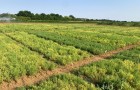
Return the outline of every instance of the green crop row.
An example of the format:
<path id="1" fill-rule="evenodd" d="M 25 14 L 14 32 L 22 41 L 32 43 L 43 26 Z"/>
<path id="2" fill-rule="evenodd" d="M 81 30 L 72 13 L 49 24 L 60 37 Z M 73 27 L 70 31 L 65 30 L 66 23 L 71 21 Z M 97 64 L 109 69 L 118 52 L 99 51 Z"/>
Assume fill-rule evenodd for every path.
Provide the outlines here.
<path id="1" fill-rule="evenodd" d="M 115 55 L 109 59 L 102 61 L 94 63 L 91 64 L 80 68 L 81 69 L 74 70 L 73 73 L 78 76 L 83 78 L 89 82 L 90 82 L 96 85 L 95 86 L 100 88 L 104 90 L 139 90 L 140 88 L 140 66 L 139 62 L 140 58 L 140 47 L 135 47 L 137 48 L 132 48 L 134 49 L 124 51 Z"/>
<path id="2" fill-rule="evenodd" d="M 3 34 L 0 33 L 0 84 L 3 81 L 10 81 L 12 79 L 17 79 L 19 77 L 26 75 L 31 75 L 36 73 L 43 69 L 44 70 L 48 70 L 49 68 L 49 70 L 53 69 L 56 65 L 55 64 L 50 62 L 43 58 L 38 53 L 30 51 L 30 50 L 22 45 L 17 43 L 8 37 Z"/>
<path id="3" fill-rule="evenodd" d="M 18 89 L 16 90 L 96 90 L 95 86 L 92 84 L 87 83 L 87 82 L 80 78 L 74 75 L 70 74 L 64 74 L 60 75 L 50 77 L 48 80 L 43 81 L 38 84 L 27 87 L 16 88 Z"/>
<path id="4" fill-rule="evenodd" d="M 41 54 L 45 55 L 45 57 L 59 64 L 65 65 L 66 64 L 70 63 L 74 61 L 80 60 L 82 59 L 90 56 L 90 54 L 86 53 L 88 52 L 82 51 L 71 46 L 68 46 L 60 45 L 50 40 L 46 40 L 42 38 L 39 38 L 34 35 L 29 34 L 25 32 L 14 32 L 12 33 L 8 33 L 9 36 L 20 42 L 31 49 L 41 53 Z"/>
<path id="5" fill-rule="evenodd" d="M 73 73 L 96 85 L 96 87 L 100 87 L 103 90 L 140 90 L 140 64 L 137 64 L 131 61 L 127 60 L 123 61 L 118 59 L 114 59 L 110 60 L 106 60 L 99 62 L 93 63 L 89 65 L 82 67 L 79 69 L 74 71 Z"/>
<path id="6" fill-rule="evenodd" d="M 47 39 L 52 40 L 59 43 L 59 44 L 70 45 L 75 47 L 89 52 L 93 54 L 99 54 L 104 53 L 111 50 L 117 49 L 117 48 L 125 46 L 129 44 L 132 44 L 139 41 L 140 39 L 140 38 L 136 37 L 123 36 L 121 35 L 110 33 L 108 34 L 96 32 L 88 32 L 84 31 L 82 32 L 75 30 L 77 31 L 72 30 L 66 31 L 68 30 L 52 30 L 50 31 L 27 31 L 30 33 L 37 35 L 39 37 L 41 37 Z"/>
<path id="7" fill-rule="evenodd" d="M 134 48 L 130 50 L 127 50 L 123 52 L 119 53 L 116 55 L 115 55 L 112 57 L 110 58 L 118 58 L 122 60 L 130 60 L 136 63 L 140 63 L 140 46 L 135 48 Z"/>

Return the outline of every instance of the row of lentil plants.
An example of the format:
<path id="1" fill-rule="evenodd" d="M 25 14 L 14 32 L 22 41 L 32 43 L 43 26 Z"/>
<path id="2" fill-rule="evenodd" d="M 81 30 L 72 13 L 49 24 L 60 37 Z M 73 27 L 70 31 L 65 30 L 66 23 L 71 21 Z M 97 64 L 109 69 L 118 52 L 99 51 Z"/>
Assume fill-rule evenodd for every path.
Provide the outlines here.
<path id="1" fill-rule="evenodd" d="M 70 45 L 75 47 L 89 52 L 93 54 L 99 54 L 104 53 L 111 50 L 117 49 L 117 48 L 126 46 L 126 45 L 135 43 L 139 41 L 140 39 L 140 38 L 136 37 L 132 37 L 120 35 L 113 33 L 102 33 L 94 31 L 89 32 L 85 31 L 75 30 L 53 30 L 49 31 L 28 31 L 29 33 L 37 35 L 39 37 L 47 39 L 52 40 L 62 45 Z"/>
<path id="2" fill-rule="evenodd" d="M 46 59 L 42 58 L 42 56 L 37 53 L 32 51 L 26 47 L 16 42 L 3 34 L 0 33 L 0 83 L 4 81 L 9 81 L 13 79 L 17 79 L 19 77 L 26 75 L 32 75 L 38 72 L 43 69 L 44 70 L 50 70 L 55 68 L 57 66 L 54 63 L 50 62 Z"/>
<path id="3" fill-rule="evenodd" d="M 90 56 L 90 54 L 88 52 L 80 50 L 81 49 L 76 49 L 75 47 L 63 45 L 60 45 L 50 40 L 46 40 L 42 38 L 40 38 L 34 35 L 29 34 L 25 32 L 10 32 L 12 33 L 8 33 L 6 34 L 15 40 L 21 43 L 35 51 L 39 52 L 40 53 L 46 57 L 47 59 L 52 61 L 58 64 L 63 65 L 70 63 L 73 63 L 71 62 L 81 60 L 83 59 Z"/>

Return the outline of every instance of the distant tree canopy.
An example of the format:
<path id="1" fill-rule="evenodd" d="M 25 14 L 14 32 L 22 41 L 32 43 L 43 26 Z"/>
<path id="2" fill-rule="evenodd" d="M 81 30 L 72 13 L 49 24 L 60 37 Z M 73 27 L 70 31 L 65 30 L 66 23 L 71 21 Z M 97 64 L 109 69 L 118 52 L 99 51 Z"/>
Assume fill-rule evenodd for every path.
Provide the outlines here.
<path id="1" fill-rule="evenodd" d="M 70 15 L 68 16 L 72 19 L 74 19 L 76 18 L 72 15 Z"/>
<path id="2" fill-rule="evenodd" d="M 28 17 L 33 18 L 34 14 L 29 11 L 20 11 L 16 14 L 17 16 Z"/>
<path id="3" fill-rule="evenodd" d="M 140 22 L 131 22 L 133 21 L 129 22 L 125 21 L 121 21 L 107 20 L 104 19 L 100 20 L 96 20 L 96 24 L 101 25 L 110 25 L 123 26 L 140 26 Z"/>
<path id="4" fill-rule="evenodd" d="M 20 19 L 23 19 L 23 17 L 26 17 L 27 20 L 27 16 L 29 20 L 76 20 L 76 18 L 73 15 L 69 15 L 69 16 L 63 16 L 58 14 L 51 13 L 51 14 L 45 14 L 45 13 L 38 14 L 38 13 L 35 14 L 29 11 L 26 11 L 26 10 L 25 11 L 20 11 L 16 15 L 18 17 L 18 20 L 20 16 Z M 25 18 L 24 18 L 25 19 Z"/>
<path id="5" fill-rule="evenodd" d="M 15 17 L 15 15 L 7 13 L 2 13 L 1 15 L 0 13 L 0 17 Z"/>

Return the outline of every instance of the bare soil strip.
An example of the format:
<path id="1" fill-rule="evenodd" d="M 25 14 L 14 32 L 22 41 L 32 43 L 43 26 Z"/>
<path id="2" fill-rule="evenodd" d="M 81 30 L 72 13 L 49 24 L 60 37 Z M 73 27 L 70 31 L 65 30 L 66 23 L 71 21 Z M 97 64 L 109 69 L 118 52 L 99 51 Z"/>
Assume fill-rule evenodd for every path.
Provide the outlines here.
<path id="1" fill-rule="evenodd" d="M 60 66 L 60 67 L 55 69 L 51 71 L 41 71 L 35 75 L 31 76 L 26 76 L 22 77 L 15 81 L 14 80 L 8 83 L 9 82 L 3 82 L 0 86 L 0 90 L 13 90 L 18 87 L 27 86 L 34 84 L 38 82 L 46 79 L 50 77 L 51 76 L 64 73 L 67 73 L 73 70 L 74 69 L 78 68 L 85 65 L 89 64 L 93 62 L 100 61 L 106 58 L 108 58 L 116 54 L 124 51 L 127 50 L 134 48 L 140 45 L 140 42 L 137 43 L 132 45 L 129 45 L 122 48 L 118 48 L 117 50 L 110 51 L 106 53 L 99 55 L 93 56 L 89 58 L 86 58 L 86 59 L 75 62 L 72 63 L 65 66 Z"/>

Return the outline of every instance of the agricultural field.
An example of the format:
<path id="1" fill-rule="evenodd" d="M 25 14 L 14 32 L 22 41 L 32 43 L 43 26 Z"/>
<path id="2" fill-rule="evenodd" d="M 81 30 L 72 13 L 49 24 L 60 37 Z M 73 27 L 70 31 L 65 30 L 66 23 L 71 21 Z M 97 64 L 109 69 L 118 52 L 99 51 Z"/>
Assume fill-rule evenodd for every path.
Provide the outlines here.
<path id="1" fill-rule="evenodd" d="M 111 55 L 106 58 L 102 58 L 97 62 L 93 62 L 78 68 L 75 68 L 67 73 L 57 74 L 59 75 L 53 75 L 44 80 L 33 84 L 34 85 L 21 86 L 15 89 L 20 90 L 140 90 L 140 75 L 139 77 L 140 71 L 140 43 L 138 47 L 138 42 L 140 42 L 140 27 L 131 27 L 113 26 L 89 24 L 71 24 L 49 23 L 12 23 L 10 24 L 0 24 L 0 82 L 3 86 L 3 82 L 11 83 L 11 81 L 15 81 L 19 79 L 24 76 L 32 76 L 43 71 L 52 71 L 58 68 L 64 68 L 71 64 L 74 67 L 73 63 L 78 62 L 80 63 L 81 61 L 99 56 L 108 52 L 114 51 L 120 48 L 129 46 L 133 46 L 135 48 L 130 48 L 129 50 L 125 50 L 116 54 Z M 132 45 L 137 45 L 135 47 Z"/>
<path id="2" fill-rule="evenodd" d="M 140 88 L 140 64 L 135 62 L 137 61 L 136 60 L 140 59 L 140 57 L 138 57 L 128 58 L 126 55 L 126 58 L 119 57 L 119 55 L 123 55 L 128 53 L 132 53 L 133 56 L 135 53 L 135 51 L 139 51 L 140 46 L 131 50 L 127 50 L 116 55 L 115 55 L 109 59 L 106 59 L 102 61 L 92 63 L 88 65 L 81 67 L 70 72 L 70 73 L 72 73 L 67 76 L 72 75 L 76 77 L 78 79 L 86 81 L 90 85 L 87 89 L 87 87 L 81 87 L 83 88 L 79 89 L 79 83 L 80 85 L 81 81 L 79 81 L 76 83 L 77 85 L 78 86 L 71 90 L 73 90 L 110 90 L 139 90 Z M 64 82 L 71 82 L 71 80 L 69 80 L 65 77 L 62 78 L 64 79 L 59 80 L 61 76 L 65 76 L 67 74 L 61 74 L 63 75 L 58 75 L 51 77 L 48 79 L 37 84 L 31 86 L 18 88 L 17 90 L 36 90 L 40 89 L 51 88 L 50 90 L 52 90 L 52 88 L 56 88 L 54 89 L 59 90 L 65 89 L 63 90 L 69 90 L 71 89 L 68 89 L 69 85 L 67 86 L 64 85 L 63 82 L 60 84 L 58 84 L 55 86 L 49 87 L 50 79 L 53 79 L 53 83 L 60 83 L 61 80 L 65 80 Z M 91 89 L 91 86 L 94 86 L 94 88 L 92 87 Z M 139 54 L 140 56 L 140 53 L 136 54 L 138 55 Z M 54 79 L 55 78 L 55 81 Z"/>
<path id="3" fill-rule="evenodd" d="M 0 82 L 5 81 L 10 81 L 12 79 L 16 79 L 21 76 L 26 75 L 31 75 L 36 73 L 40 70 L 46 70 L 55 68 L 56 65 L 54 63 L 50 62 L 46 59 L 45 59 L 40 55 L 37 53 L 32 51 L 26 47 L 16 42 L 10 38 L 3 34 L 0 34 L 0 67 L 1 65 L 0 70 Z"/>
<path id="4" fill-rule="evenodd" d="M 24 45 L 32 49 L 33 50 L 34 50 L 41 53 L 42 54 L 47 58 L 50 60 L 55 62 L 56 63 L 60 64 L 64 64 L 64 65 L 73 61 L 73 60 L 75 61 L 80 60 L 86 57 L 88 57 L 91 55 L 89 54 L 88 53 L 75 48 L 71 46 L 60 45 L 50 40 L 46 40 L 38 37 L 34 35 L 29 34 L 25 32 L 15 32 L 14 33 L 10 33 L 6 34 L 8 35 L 12 38 L 18 41 L 19 42 L 23 43 Z"/>
<path id="5" fill-rule="evenodd" d="M 24 25 L 21 25 L 21 30 L 22 30 L 29 33 L 29 34 L 33 34 L 41 38 L 43 38 L 47 40 L 51 40 L 58 43 L 62 45 L 66 45 L 73 46 L 79 49 L 90 52 L 90 53 L 98 55 L 99 54 L 104 53 L 111 50 L 117 49 L 118 47 L 122 47 L 128 45 L 128 44 L 132 44 L 140 40 L 140 33 L 139 28 L 130 28 L 107 26 L 98 26 L 92 25 L 94 26 L 86 25 L 82 26 L 78 25 L 64 25 L 60 24 L 60 26 L 58 25 L 46 25 L 46 27 L 42 25 L 41 26 L 37 26 L 27 25 L 25 23 L 25 28 Z M 21 31 L 17 28 L 20 28 L 20 26 L 13 25 L 14 29 L 11 31 Z M 11 27 L 12 25 L 8 26 L 5 27 L 7 28 L 0 31 L 4 32 L 12 32 L 6 27 Z M 27 28 L 30 27 L 30 29 Z M 47 27 L 49 28 L 46 28 Z"/>

